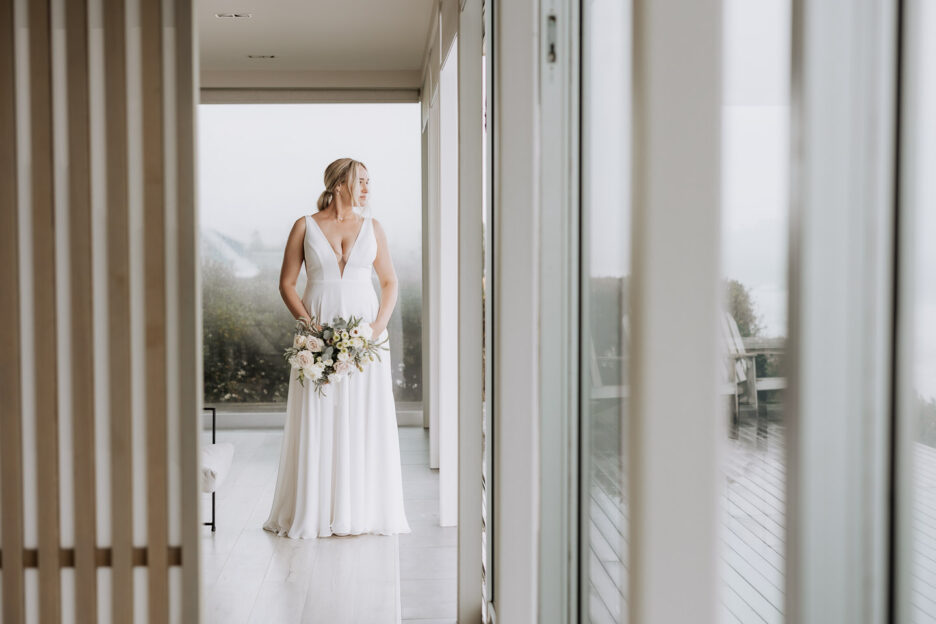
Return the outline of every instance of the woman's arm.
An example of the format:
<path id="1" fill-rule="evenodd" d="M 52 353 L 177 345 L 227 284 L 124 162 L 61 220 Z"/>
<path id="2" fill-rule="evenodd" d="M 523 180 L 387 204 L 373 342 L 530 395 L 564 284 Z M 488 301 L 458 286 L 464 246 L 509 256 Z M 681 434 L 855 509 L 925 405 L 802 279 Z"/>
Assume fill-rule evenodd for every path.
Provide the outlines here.
<path id="1" fill-rule="evenodd" d="M 289 310 L 297 320 L 303 318 L 311 320 L 311 316 L 302 301 L 295 288 L 302 263 L 304 254 L 303 245 L 306 225 L 304 217 L 297 220 L 291 229 L 285 248 L 279 281 L 279 290 L 282 298 Z"/>
<path id="2" fill-rule="evenodd" d="M 398 297 L 398 281 L 392 261 L 385 233 L 377 220 L 373 218 L 373 225 L 377 242 L 377 253 L 373 264 L 380 282 L 381 294 L 379 310 L 376 319 L 370 323 L 374 331 L 373 335 L 375 339 L 385 330 L 387 326 Z"/>

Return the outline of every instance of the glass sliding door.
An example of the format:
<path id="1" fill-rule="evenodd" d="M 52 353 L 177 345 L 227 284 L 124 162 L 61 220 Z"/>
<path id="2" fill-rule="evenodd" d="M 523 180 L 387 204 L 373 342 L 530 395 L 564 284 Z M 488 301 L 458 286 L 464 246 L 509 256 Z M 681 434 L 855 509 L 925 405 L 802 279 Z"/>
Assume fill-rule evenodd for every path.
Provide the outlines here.
<path id="1" fill-rule="evenodd" d="M 902 291 L 901 303 L 907 304 L 901 319 L 911 319 L 906 328 L 905 347 L 900 363 L 904 376 L 900 384 L 904 402 L 903 422 L 909 435 L 898 449 L 900 464 L 908 470 L 901 474 L 909 476 L 907 496 L 902 498 L 898 527 L 906 532 L 901 537 L 904 547 L 898 556 L 901 578 L 900 622 L 936 622 L 936 246 L 932 242 L 936 234 L 936 185 L 932 173 L 936 164 L 936 82 L 932 61 L 936 53 L 936 3 L 912 0 L 905 3 L 904 40 L 905 61 L 901 87 L 903 100 L 900 205 L 902 269 L 900 284 Z"/>
<path id="2" fill-rule="evenodd" d="M 579 367 L 581 380 L 579 520 L 579 596 L 580 622 L 606 623 L 626 621 L 628 503 L 625 458 L 629 388 L 628 383 L 628 284 L 630 272 L 630 81 L 631 3 L 612 0 L 587 0 L 582 4 L 581 147 L 581 290 Z"/>
<path id="3" fill-rule="evenodd" d="M 783 364 L 787 335 L 787 310 L 790 84 L 791 0 L 774 0 L 752 3 L 741 0 L 728 0 L 724 3 L 723 44 L 722 168 L 722 284 L 725 299 L 719 333 L 722 362 L 718 381 L 728 440 L 723 461 L 721 552 L 723 622 L 780 622 L 784 620 L 786 512 L 786 482 L 784 398 L 786 385 Z"/>

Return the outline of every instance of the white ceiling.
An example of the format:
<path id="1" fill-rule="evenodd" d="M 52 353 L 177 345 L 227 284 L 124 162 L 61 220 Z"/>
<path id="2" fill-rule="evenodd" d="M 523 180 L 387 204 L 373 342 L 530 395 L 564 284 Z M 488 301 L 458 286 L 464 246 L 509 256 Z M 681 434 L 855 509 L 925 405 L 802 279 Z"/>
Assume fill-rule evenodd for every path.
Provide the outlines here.
<path id="1" fill-rule="evenodd" d="M 237 0 L 196 0 L 196 10 L 203 86 L 253 86 L 384 88 L 391 86 L 418 87 L 435 0 L 267 0 L 260 2 Z M 242 19 L 218 18 L 217 13 L 249 13 L 252 17 Z M 247 55 L 276 55 L 276 59 L 250 59 Z"/>

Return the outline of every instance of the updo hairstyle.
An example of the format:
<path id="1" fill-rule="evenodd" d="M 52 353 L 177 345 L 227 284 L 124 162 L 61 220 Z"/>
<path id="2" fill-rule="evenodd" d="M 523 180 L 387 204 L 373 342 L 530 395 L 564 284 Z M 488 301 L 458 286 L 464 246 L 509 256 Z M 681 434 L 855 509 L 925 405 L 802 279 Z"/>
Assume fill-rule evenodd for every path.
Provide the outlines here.
<path id="1" fill-rule="evenodd" d="M 360 169 L 367 169 L 362 162 L 349 158 L 341 158 L 334 161 L 327 166 L 324 173 L 324 181 L 325 189 L 318 198 L 317 205 L 319 211 L 323 210 L 329 206 L 334 200 L 336 186 L 344 182 L 348 184 L 352 200 L 352 206 L 356 205 L 356 198 L 359 185 L 358 176 Z"/>

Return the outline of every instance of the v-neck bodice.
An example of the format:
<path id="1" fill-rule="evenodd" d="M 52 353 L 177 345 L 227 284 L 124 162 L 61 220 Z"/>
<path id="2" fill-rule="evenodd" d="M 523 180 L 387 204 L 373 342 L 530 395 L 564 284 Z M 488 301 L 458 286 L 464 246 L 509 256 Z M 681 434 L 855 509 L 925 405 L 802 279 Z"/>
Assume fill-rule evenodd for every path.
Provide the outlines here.
<path id="1" fill-rule="evenodd" d="M 302 299 L 308 310 L 320 320 L 330 323 L 334 316 L 363 316 L 367 322 L 375 319 L 378 308 L 378 301 L 371 279 L 377 248 L 371 217 L 365 217 L 355 240 L 348 252 L 343 273 L 340 269 L 338 256 L 319 225 L 311 216 L 307 214 L 304 244 L 304 259 L 307 281 Z"/>
<path id="2" fill-rule="evenodd" d="M 365 217 L 361 225 L 356 238 L 348 250 L 343 273 L 339 264 L 339 257 L 317 222 L 310 216 L 306 216 L 307 222 L 305 242 L 305 260 L 308 279 L 337 280 L 346 279 L 350 281 L 363 280 L 370 281 L 372 266 L 376 253 L 376 242 L 372 234 L 371 221 L 370 217 Z"/>
<path id="3" fill-rule="evenodd" d="M 347 254 L 335 252 L 330 240 L 327 237 L 314 217 L 309 216 L 308 218 L 312 223 L 324 240 L 333 251 L 336 257 L 336 262 L 338 263 L 339 277 L 343 277 L 344 273 L 344 269 L 346 269 L 357 242 L 360 238 L 368 221 L 366 217 L 362 219 L 362 223 L 358 228 L 355 239 L 353 240 Z M 341 266 L 340 258 L 344 257 L 345 263 L 344 267 Z"/>

